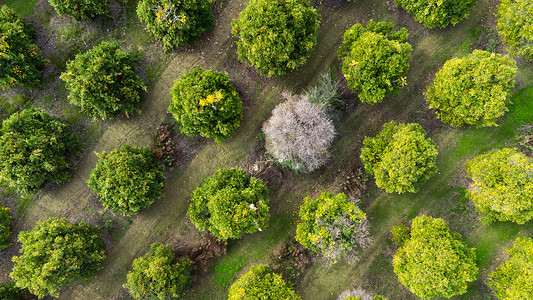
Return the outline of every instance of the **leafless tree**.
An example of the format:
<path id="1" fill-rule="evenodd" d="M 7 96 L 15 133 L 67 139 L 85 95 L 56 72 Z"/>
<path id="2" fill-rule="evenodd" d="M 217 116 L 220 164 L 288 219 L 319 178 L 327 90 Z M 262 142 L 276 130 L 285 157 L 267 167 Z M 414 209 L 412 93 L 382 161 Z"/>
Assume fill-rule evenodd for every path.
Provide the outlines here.
<path id="1" fill-rule="evenodd" d="M 360 300 L 373 300 L 374 298 L 371 294 L 359 288 L 356 289 L 348 290 L 343 291 L 338 297 L 337 300 L 345 300 L 349 298 L 350 297 L 360 297 Z"/>

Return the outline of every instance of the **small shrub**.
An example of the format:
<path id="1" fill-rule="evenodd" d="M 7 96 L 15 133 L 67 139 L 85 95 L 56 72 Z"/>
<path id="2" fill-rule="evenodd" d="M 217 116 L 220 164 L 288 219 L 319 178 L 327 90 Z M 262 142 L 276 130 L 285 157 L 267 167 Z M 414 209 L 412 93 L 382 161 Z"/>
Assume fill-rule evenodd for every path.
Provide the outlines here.
<path id="1" fill-rule="evenodd" d="M 140 0 L 137 9 L 137 14 L 141 22 L 146 24 L 146 30 L 156 38 L 161 41 L 165 49 L 169 49 L 196 42 L 203 32 L 210 30 L 214 27 L 214 19 L 211 10 L 211 0 Z"/>
<path id="2" fill-rule="evenodd" d="M 98 227 L 88 225 L 84 223 L 71 223 L 65 218 L 50 218 L 45 221 L 38 223 L 32 231 L 20 231 L 18 239 L 22 245 L 20 251 L 21 255 L 13 257 L 14 266 L 10 276 L 14 280 L 17 287 L 22 288 L 27 288 L 29 292 L 41 298 L 48 295 L 55 297 L 59 297 L 59 291 L 72 280 L 89 279 L 93 277 L 100 268 L 101 262 L 104 258 L 104 244 Z"/>
<path id="3" fill-rule="evenodd" d="M 11 211 L 9 208 L 0 206 L 0 250 L 2 250 L 6 248 L 10 245 L 10 241 L 9 241 L 11 233 Z"/>
<path id="4" fill-rule="evenodd" d="M 24 294 L 24 290 L 20 288 L 17 287 L 13 281 L 8 281 L 10 282 L 4 282 L 0 283 L 0 299 L 5 300 L 19 300 L 21 299 L 23 294 Z"/>
<path id="5" fill-rule="evenodd" d="M 506 56 L 475 49 L 474 52 L 462 58 L 453 58 L 447 61 L 437 73 L 432 86 L 429 87 L 426 96 L 429 107 L 435 109 L 437 117 L 444 122 L 453 126 L 471 125 L 480 126 L 497 126 L 495 120 L 508 110 L 506 106 L 511 89 L 514 85 L 514 78 L 517 72 L 516 62 Z"/>
<path id="6" fill-rule="evenodd" d="M 183 133 L 190 136 L 199 135 L 208 138 L 213 138 L 219 144 L 226 139 L 232 136 L 239 124 L 242 117 L 242 102 L 232 85 L 227 74 L 197 68 L 182 76 L 179 80 L 175 82 L 171 92 L 172 98 L 170 103 L 169 110 L 177 120 L 177 123 Z"/>
<path id="7" fill-rule="evenodd" d="M 330 108 L 335 104 L 340 101 L 339 85 L 339 81 L 334 80 L 329 72 L 324 72 L 319 76 L 319 80 L 317 85 L 312 87 L 312 88 L 304 93 L 304 95 L 310 103 L 317 105 L 324 110 L 328 110 Z"/>
<path id="8" fill-rule="evenodd" d="M 70 165 L 69 159 L 73 152 L 80 150 L 81 145 L 68 126 L 58 119 L 40 110 L 34 109 L 27 109 L 19 113 L 14 114 L 3 122 L 0 131 L 0 178 L 10 186 L 22 193 L 29 193 L 40 189 L 48 179 L 59 184 L 69 179 L 71 174 L 67 171 Z"/>
<path id="9" fill-rule="evenodd" d="M 157 159 L 151 149 L 142 147 L 137 147 L 126 144 L 117 149 L 113 150 L 109 154 L 105 152 L 98 154 L 99 160 L 88 181 L 88 186 L 93 189 L 106 209 L 110 210 L 114 213 L 120 213 L 126 216 L 136 215 L 142 209 L 147 207 L 162 197 L 164 186 L 163 182 L 165 178 L 164 173 L 164 167 Z"/>
<path id="10" fill-rule="evenodd" d="M 444 28 L 450 23 L 453 25 L 464 19 L 469 17 L 470 12 L 477 2 L 476 0 L 443 0 L 438 2 L 430 0 L 395 0 L 396 5 L 400 6 L 406 11 L 414 16 L 414 18 L 417 22 L 421 23 L 426 27 L 431 29 L 436 28 Z"/>
<path id="11" fill-rule="evenodd" d="M 132 55 L 121 50 L 119 45 L 115 42 L 104 42 L 86 52 L 76 55 L 75 59 L 67 63 L 67 70 L 59 77 L 65 82 L 65 86 L 69 93 L 70 104 L 80 106 L 82 111 L 94 119 L 105 119 L 117 116 L 122 110 L 128 116 L 136 112 L 140 113 L 140 107 L 142 103 L 142 96 L 146 88 L 139 76 L 135 75 L 135 60 Z"/>
<path id="12" fill-rule="evenodd" d="M 511 54 L 515 54 L 523 56 L 529 60 L 533 60 L 533 33 L 530 29 L 533 25 L 533 2 L 529 0 L 501 0 L 497 15 L 497 24 L 498 32 L 504 43 L 508 45 Z"/>
<path id="13" fill-rule="evenodd" d="M 254 300 L 258 299 L 281 300 L 301 300 L 301 299 L 292 288 L 291 284 L 284 281 L 281 275 L 272 272 L 272 270 L 266 265 L 259 264 L 250 268 L 249 272 L 240 277 L 229 289 L 228 300 Z"/>
<path id="14" fill-rule="evenodd" d="M 83 21 L 88 22 L 100 15 L 108 13 L 109 9 L 109 0 L 49 0 L 50 5 L 54 8 L 59 15 L 63 16 L 67 15 L 78 21 Z"/>
<path id="15" fill-rule="evenodd" d="M 386 95 L 399 92 L 406 84 L 406 74 L 409 68 L 409 60 L 412 50 L 411 45 L 407 42 L 408 34 L 406 29 L 402 28 L 398 31 L 393 32 L 393 24 L 386 22 L 375 22 L 371 20 L 365 29 L 361 24 L 356 24 L 344 33 L 343 43 L 338 51 L 342 66 L 342 71 L 351 90 L 358 95 L 362 102 L 371 104 L 380 103 Z"/>
<path id="16" fill-rule="evenodd" d="M 374 138 L 366 137 L 363 143 L 363 147 L 361 153 L 361 160 L 363 161 L 366 171 L 374 175 L 376 181 L 376 185 L 389 193 L 394 192 L 398 193 L 413 192 L 417 192 L 419 188 L 418 185 L 424 182 L 432 176 L 437 171 L 436 162 L 437 150 L 436 146 L 432 140 L 426 137 L 426 133 L 420 125 L 415 123 L 405 124 L 397 124 L 393 121 L 383 125 L 383 130 Z"/>
<path id="17" fill-rule="evenodd" d="M 510 258 L 505 262 L 494 270 L 488 277 L 487 285 L 490 286 L 496 296 L 500 299 L 526 299 L 533 294 L 533 283 L 530 278 L 533 278 L 533 239 L 526 237 L 519 237 L 514 241 L 513 248 L 506 250 Z"/>
<path id="18" fill-rule="evenodd" d="M 410 237 L 409 235 L 410 231 L 408 227 L 400 223 L 400 224 L 397 225 L 391 228 L 392 240 L 392 241 L 395 245 L 400 247 L 403 246 Z"/>
<path id="19" fill-rule="evenodd" d="M 198 230 L 207 230 L 218 239 L 224 241 L 231 239 L 239 239 L 245 233 L 252 233 L 267 227 L 269 218 L 268 192 L 267 188 L 262 180 L 247 176 L 244 170 L 231 168 L 233 169 L 219 169 L 211 176 L 203 180 L 202 184 L 195 189 L 191 195 L 191 204 L 188 210 L 187 214 Z"/>
<path id="20" fill-rule="evenodd" d="M 165 244 L 155 243 L 151 245 L 151 251 L 142 257 L 136 258 L 133 263 L 133 270 L 127 274 L 127 283 L 123 286 L 128 289 L 131 296 L 135 299 L 158 299 L 162 300 L 174 298 L 181 298 L 186 294 L 189 289 L 191 281 L 192 262 L 185 258 L 176 259 L 171 247 Z"/>
<path id="21" fill-rule="evenodd" d="M 368 229 L 368 224 L 365 213 L 353 203 L 349 201 L 343 193 L 335 195 L 328 193 L 324 193 L 319 197 L 315 199 L 306 197 L 299 213 L 300 221 L 297 226 L 296 233 L 296 240 L 300 242 L 303 246 L 314 252 L 322 254 L 327 258 L 335 261 L 343 255 L 351 255 L 351 261 L 355 260 L 355 249 L 362 247 L 366 247 L 370 241 Z"/>
<path id="22" fill-rule="evenodd" d="M 5 90 L 15 86 L 38 87 L 42 74 L 41 69 L 44 65 L 44 61 L 41 51 L 38 46 L 32 43 L 34 32 L 32 28 L 28 25 L 17 15 L 5 5 L 1 5 L 0 11 L 0 90 Z"/>
<path id="23" fill-rule="evenodd" d="M 240 13 L 239 18 L 232 20 L 232 32 L 238 39 L 238 52 L 240 61 L 247 61 L 251 66 L 255 67 L 258 73 L 268 76 L 279 76 L 287 74 L 305 63 L 316 43 L 321 17 L 310 4 L 308 0 L 251 0 L 245 9 Z"/>

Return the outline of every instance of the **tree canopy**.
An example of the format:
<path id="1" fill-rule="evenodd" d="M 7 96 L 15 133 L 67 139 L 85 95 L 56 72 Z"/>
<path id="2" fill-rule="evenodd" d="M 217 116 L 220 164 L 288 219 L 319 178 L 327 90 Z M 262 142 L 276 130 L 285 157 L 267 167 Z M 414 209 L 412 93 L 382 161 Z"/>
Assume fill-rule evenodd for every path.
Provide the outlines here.
<path id="1" fill-rule="evenodd" d="M 499 150 L 493 150 L 485 154 L 476 157 L 467 163 L 467 176 L 473 181 L 467 192 L 467 197 L 474 202 L 476 208 L 482 215 L 482 219 L 488 222 L 497 221 L 512 221 L 519 224 L 523 224 L 533 218 L 533 161 L 524 154 L 519 152 L 516 149 L 504 148 Z"/>
<path id="2" fill-rule="evenodd" d="M 219 144 L 226 139 L 232 136 L 239 124 L 242 117 L 242 102 L 230 81 L 229 76 L 223 73 L 195 68 L 176 81 L 171 91 L 172 97 L 169 108 L 169 110 L 176 119 L 181 131 L 188 136 L 200 135 L 207 138 L 213 138 Z"/>
<path id="3" fill-rule="evenodd" d="M 464 19 L 469 17 L 470 12 L 477 2 L 476 0 L 443 0 L 439 1 L 427 0 L 395 0 L 396 4 L 412 15 L 417 22 L 421 23 L 426 27 L 431 29 L 436 28 L 444 28 L 450 23 L 453 25 Z"/>
<path id="4" fill-rule="evenodd" d="M 438 118 L 452 126 L 472 125 L 479 126 L 496 126 L 496 119 L 501 116 L 508 110 L 506 106 L 511 88 L 514 86 L 514 78 L 518 72 L 515 61 L 505 56 L 480 50 L 474 50 L 474 52 L 462 58 L 453 58 L 447 61 L 437 73 L 432 86 L 428 88 L 426 95 L 429 107 L 435 109 Z"/>
<path id="5" fill-rule="evenodd" d="M 415 123 L 403 124 L 397 124 L 393 121 L 383 125 L 381 132 L 376 137 L 366 137 L 363 143 L 363 147 L 361 151 L 361 159 L 367 172 L 373 174 L 376 181 L 376 185 L 389 193 L 396 192 L 396 193 L 417 192 L 419 188 L 418 185 L 424 182 L 437 171 L 436 163 L 437 149 L 435 144 L 430 138 L 426 138 L 426 133 L 420 125 Z"/>
<path id="6" fill-rule="evenodd" d="M 96 17 L 100 15 L 107 14 L 109 10 L 109 0 L 49 0 L 50 5 L 54 8 L 59 15 L 63 16 L 67 15 L 78 21 L 82 21 L 89 22 Z"/>
<path id="7" fill-rule="evenodd" d="M 356 24 L 344 33 L 343 43 L 338 51 L 342 66 L 342 71 L 351 90 L 358 95 L 362 102 L 373 104 L 381 102 L 386 95 L 400 91 L 406 84 L 406 74 L 409 68 L 409 60 L 412 50 L 411 45 L 407 42 L 408 34 L 405 28 L 393 32 L 393 24 L 386 22 L 375 22 L 371 20 L 365 29 L 362 24 Z"/>
<path id="8" fill-rule="evenodd" d="M 34 34 L 33 29 L 28 25 L 17 15 L 10 9 L 3 4 L 0 9 L 0 90 L 5 90 L 15 86 L 23 86 L 34 87 L 38 86 L 41 79 L 41 69 L 44 65 L 44 60 L 40 49 L 32 42 Z"/>
<path id="9" fill-rule="evenodd" d="M 92 171 L 87 185 L 93 189 L 106 209 L 110 210 L 114 213 L 119 213 L 128 216 L 137 214 L 142 209 L 147 207 L 162 197 L 164 186 L 163 182 L 165 178 L 164 171 L 164 167 L 158 160 L 150 148 L 132 146 L 128 144 L 125 144 L 109 153 L 104 152 L 98 155 L 99 160 L 96 166 Z"/>
<path id="10" fill-rule="evenodd" d="M 59 77 L 65 82 L 65 86 L 69 93 L 68 97 L 71 104 L 79 106 L 82 111 L 94 119 L 105 119 L 116 116 L 122 111 L 128 116 L 136 112 L 140 112 L 140 107 L 142 103 L 142 96 L 147 89 L 141 79 L 135 72 L 135 58 L 130 54 L 122 50 L 117 42 L 102 42 L 101 44 L 86 52 L 76 55 L 75 59 L 68 62 L 66 71 Z"/>
<path id="11" fill-rule="evenodd" d="M 48 295 L 58 298 L 60 289 L 73 280 L 84 279 L 91 279 L 100 268 L 101 262 L 104 258 L 104 244 L 98 227 L 88 225 L 82 222 L 78 223 L 71 223 L 65 218 L 49 218 L 45 221 L 38 223 L 32 231 L 20 231 L 18 239 L 22 245 L 20 251 L 21 255 L 13 257 L 14 266 L 10 276 L 18 287 L 27 289 L 33 294 L 41 298 Z"/>
<path id="12" fill-rule="evenodd" d="M 211 8 L 211 0 L 140 0 L 137 9 L 137 14 L 141 22 L 146 24 L 146 29 L 157 39 L 161 41 L 164 48 L 169 49 L 196 42 L 203 32 L 210 30 L 214 27 L 214 20 Z"/>
<path id="13" fill-rule="evenodd" d="M 136 299 L 158 299 L 163 300 L 183 297 L 189 289 L 191 281 L 192 262 L 185 258 L 176 258 L 171 247 L 165 244 L 155 243 L 151 245 L 151 251 L 144 256 L 135 259 L 133 263 L 133 270 L 127 274 L 127 283 L 123 286 L 128 289 L 132 297 Z"/>
<path id="14" fill-rule="evenodd" d="M 230 168 L 232 169 L 219 169 L 211 176 L 204 179 L 201 185 L 196 188 L 191 195 L 191 204 L 187 213 L 195 227 L 200 230 L 207 230 L 219 240 L 238 239 L 246 233 L 252 233 L 267 227 L 269 219 L 268 189 L 262 180 L 247 176 L 245 170 Z"/>
<path id="15" fill-rule="evenodd" d="M 27 109 L 21 112 L 12 114 L 9 118 L 3 121 L 0 131 L 0 179 L 4 181 L 10 186 L 23 193 L 33 192 L 41 188 L 48 179 L 59 184 L 69 179 L 71 174 L 67 171 L 70 165 L 70 157 L 74 152 L 79 150 L 81 145 L 68 126 L 57 118 L 49 115 L 42 110 L 34 109 Z"/>
<path id="16" fill-rule="evenodd" d="M 533 26 L 533 1 L 529 0 L 501 0 L 497 15 L 497 26 L 498 32 L 502 40 L 509 48 L 510 53 L 524 56 L 527 60 L 533 60 L 533 31 L 530 30 Z"/>
<path id="17" fill-rule="evenodd" d="M 238 39 L 238 52 L 240 61 L 247 61 L 251 66 L 255 67 L 258 73 L 269 76 L 279 76 L 287 74 L 305 63 L 316 43 L 321 17 L 310 4 L 308 0 L 251 0 L 245 9 L 240 13 L 239 18 L 232 20 L 232 32 Z"/>
<path id="18" fill-rule="evenodd" d="M 11 215 L 11 211 L 9 208 L 0 206 L 0 250 L 2 250 L 6 248 L 10 245 L 11 225 L 11 221 L 12 217 Z"/>
<path id="19" fill-rule="evenodd" d="M 474 248 L 470 248 L 463 242 L 460 234 L 449 230 L 444 220 L 421 215 L 412 220 L 410 235 L 404 246 L 398 249 L 393 260 L 394 271 L 400 282 L 420 298 L 427 299 L 438 297 L 450 298 L 455 295 L 465 294 L 468 283 L 475 281 L 478 275 L 478 269 L 476 265 L 476 256 Z"/>

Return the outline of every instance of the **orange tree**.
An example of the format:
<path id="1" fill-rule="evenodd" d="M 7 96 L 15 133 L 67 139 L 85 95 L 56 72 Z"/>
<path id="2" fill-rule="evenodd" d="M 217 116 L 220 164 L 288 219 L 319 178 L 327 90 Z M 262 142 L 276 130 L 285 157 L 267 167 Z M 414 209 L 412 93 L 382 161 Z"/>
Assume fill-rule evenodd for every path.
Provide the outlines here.
<path id="1" fill-rule="evenodd" d="M 49 0 L 50 5 L 54 8 L 59 15 L 63 16 L 67 15 L 73 18 L 78 21 L 83 21 L 88 22 L 95 18 L 96 16 L 108 13 L 109 9 L 109 0 Z"/>
<path id="2" fill-rule="evenodd" d="M 169 110 L 176 119 L 181 131 L 185 134 L 190 136 L 199 135 L 208 138 L 213 138 L 219 144 L 224 140 L 230 137 L 239 125 L 242 117 L 242 102 L 230 81 L 228 75 L 210 70 L 205 71 L 199 68 L 195 68 L 176 81 L 171 91 L 172 97 L 169 108 Z"/>
<path id="3" fill-rule="evenodd" d="M 18 85 L 33 87 L 37 87 L 41 79 L 41 69 L 44 64 L 43 58 L 40 50 L 32 41 L 34 33 L 33 29 L 11 10 L 7 6 L 3 5 L 0 10 L 0 89 L 4 90 L 12 87 Z"/>
<path id="4" fill-rule="evenodd" d="M 71 104 L 80 106 L 81 110 L 94 119 L 105 119 L 116 116 L 123 110 L 127 117 L 135 112 L 140 113 L 141 100 L 146 88 L 141 79 L 135 72 L 135 58 L 129 53 L 123 52 L 117 42 L 104 42 L 89 51 L 76 55 L 75 59 L 68 62 L 66 72 L 62 73 L 60 77 L 65 83 L 66 88 L 69 92 L 68 98 Z"/>
<path id="5" fill-rule="evenodd" d="M 142 147 L 137 147 L 126 144 L 108 153 L 104 152 L 98 155 L 99 159 L 95 169 L 92 171 L 88 181 L 88 186 L 93 189 L 106 209 L 110 210 L 114 213 L 119 213 L 128 216 L 137 214 L 140 210 L 148 206 L 162 197 L 164 186 L 163 182 L 165 178 L 164 173 L 164 167 L 158 160 L 151 149 Z"/>
<path id="6" fill-rule="evenodd" d="M 0 206 L 0 250 L 7 248 L 10 245 L 9 240 L 11 233 L 11 211 L 9 208 Z"/>
<path id="7" fill-rule="evenodd" d="M 497 24 L 498 32 L 504 43 L 508 45 L 511 53 L 514 54 L 523 55 L 526 59 L 533 60 L 533 32 L 531 29 L 533 26 L 533 1 L 529 0 L 501 0 L 497 16 Z"/>
<path id="8" fill-rule="evenodd" d="M 10 276 L 18 287 L 27 289 L 33 294 L 41 298 L 48 295 L 55 297 L 59 297 L 59 291 L 72 280 L 92 278 L 99 269 L 104 256 L 104 244 L 98 227 L 88 225 L 82 222 L 78 223 L 71 223 L 65 218 L 49 218 L 45 221 L 38 223 L 32 231 L 20 231 L 18 239 L 21 244 L 21 255 L 13 257 L 14 266 Z"/>
<path id="9" fill-rule="evenodd" d="M 210 30 L 214 27 L 214 20 L 212 12 L 210 0 L 140 0 L 137 9 L 137 14 L 142 23 L 146 23 L 146 30 L 152 34 L 157 39 L 161 41 L 165 49 L 169 49 L 193 43 L 198 40 L 199 36 L 205 31 Z"/>
<path id="10" fill-rule="evenodd" d="M 463 19 L 468 17 L 472 8 L 476 5 L 477 0 L 442 0 L 438 1 L 430 0 L 395 0 L 395 3 L 409 13 L 413 15 L 415 20 L 421 23 L 426 27 L 431 29 L 434 28 L 445 28 L 450 22 L 454 25 Z"/>
<path id="11" fill-rule="evenodd" d="M 176 259 L 172 248 L 165 244 L 155 243 L 151 245 L 151 251 L 144 256 L 137 258 L 133 261 L 133 270 L 127 274 L 127 283 L 123 286 L 128 289 L 132 297 L 136 299 L 158 299 L 163 300 L 167 299 L 182 298 L 188 290 L 191 283 L 192 262 L 185 258 Z"/>
<path id="12" fill-rule="evenodd" d="M 58 184 L 70 179 L 70 173 L 68 172 L 70 156 L 81 149 L 81 145 L 69 127 L 57 118 L 49 115 L 43 111 L 36 109 L 27 109 L 21 112 L 11 115 L 8 119 L 4 120 L 0 129 L 0 179 L 12 187 L 23 193 L 33 192 L 43 186 L 47 180 L 51 180 Z"/>
<path id="13" fill-rule="evenodd" d="M 267 227 L 269 218 L 268 190 L 262 180 L 247 176 L 244 170 L 233 168 L 229 169 L 219 169 L 211 176 L 204 179 L 201 185 L 196 188 L 191 195 L 191 203 L 187 214 L 198 230 L 207 230 L 221 241 L 240 238 L 246 233 L 252 233 Z"/>

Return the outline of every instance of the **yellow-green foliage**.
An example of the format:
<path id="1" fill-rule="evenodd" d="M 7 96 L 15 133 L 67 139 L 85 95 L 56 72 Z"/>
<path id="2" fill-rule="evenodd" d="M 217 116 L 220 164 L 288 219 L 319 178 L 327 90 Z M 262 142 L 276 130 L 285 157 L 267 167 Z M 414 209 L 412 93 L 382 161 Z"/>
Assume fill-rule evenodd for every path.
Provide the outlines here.
<path id="1" fill-rule="evenodd" d="M 315 252 L 321 253 L 326 257 L 335 260 L 348 251 L 358 247 L 363 247 L 367 245 L 369 241 L 368 234 L 368 227 L 365 213 L 342 193 L 335 195 L 323 192 L 320 197 L 314 198 L 306 197 L 300 209 L 299 215 L 301 219 L 297 226 L 296 235 L 296 240 L 300 242 L 303 246 Z"/>
<path id="2" fill-rule="evenodd" d="M 67 15 L 70 16 L 76 20 L 88 22 L 95 18 L 96 16 L 108 13 L 109 9 L 109 0 L 49 0 L 50 5 L 54 8 L 59 15 L 63 16 Z"/>
<path id="3" fill-rule="evenodd" d="M 364 139 L 361 155 L 366 171 L 374 175 L 376 181 L 376 185 L 389 193 L 394 192 L 398 193 L 413 192 L 417 192 L 419 188 L 418 185 L 425 181 L 437 171 L 436 162 L 437 150 L 436 146 L 432 140 L 426 137 L 426 133 L 420 125 L 415 123 L 406 124 L 397 124 L 393 121 L 383 125 L 383 129 L 377 136 L 372 138 L 368 137 Z"/>
<path id="4" fill-rule="evenodd" d="M 450 23 L 454 25 L 463 19 L 468 17 L 472 8 L 476 5 L 477 0 L 441 0 L 437 1 L 433 0 L 395 0 L 396 5 L 401 6 L 404 10 L 413 15 L 414 19 L 418 22 L 422 23 L 426 28 L 444 28 Z"/>
<path id="5" fill-rule="evenodd" d="M 496 270 L 489 274 L 489 278 L 487 284 L 491 287 L 498 299 L 529 299 L 533 294 L 533 239 L 525 237 L 519 237 L 514 242 L 513 248 L 506 250 L 510 258 L 506 262 L 499 266 Z"/>
<path id="6" fill-rule="evenodd" d="M 362 102 L 373 104 L 381 102 L 387 94 L 399 92 L 407 84 L 405 76 L 409 68 L 409 58 L 412 51 L 411 45 L 407 42 L 408 34 L 405 28 L 393 32 L 393 24 L 386 22 L 375 22 L 371 20 L 368 24 L 366 29 L 360 24 L 356 24 L 344 33 L 343 43 L 338 53 L 342 63 L 342 70 L 350 89 L 357 94 Z"/>
<path id="7" fill-rule="evenodd" d="M 305 63 L 316 43 L 321 17 L 311 5 L 308 0 L 251 0 L 246 7 L 240 14 L 238 19 L 232 21 L 232 33 L 238 37 L 238 49 L 239 59 L 247 62 L 257 69 L 258 73 L 269 76 L 279 76 L 287 74 Z"/>
<path id="8" fill-rule="evenodd" d="M 432 86 L 428 90 L 426 95 L 430 108 L 435 109 L 438 118 L 453 126 L 471 125 L 482 126 L 496 126 L 496 119 L 504 114 L 507 110 L 508 97 L 511 89 L 514 85 L 514 78 L 517 72 L 516 62 L 506 56 L 475 49 L 474 52 L 462 58 L 453 58 L 447 61 L 437 73 Z"/>
<path id="9" fill-rule="evenodd" d="M 400 223 L 400 224 L 397 225 L 391 228 L 392 240 L 393 243 L 397 246 L 403 246 L 405 243 L 410 237 L 410 231 L 408 227 Z"/>
<path id="10" fill-rule="evenodd" d="M 508 45 L 511 53 L 514 54 L 523 55 L 526 59 L 533 60 L 533 1 L 529 0 L 501 0 L 497 16 L 497 25 L 498 31 L 504 43 Z"/>
<path id="11" fill-rule="evenodd" d="M 17 287 L 13 281 L 7 281 L 9 282 L 4 282 L 0 283 L 0 299 L 5 300 L 21 300 L 24 293 L 26 292 L 22 289 Z"/>
<path id="12" fill-rule="evenodd" d="M 129 290 L 130 294 L 134 299 L 147 299 L 145 300 L 157 299 L 164 300 L 168 299 L 181 298 L 186 294 L 190 286 L 191 280 L 192 262 L 185 258 L 180 258 L 176 259 L 172 248 L 165 244 L 155 243 L 151 245 L 151 251 L 142 257 L 136 258 L 133 263 L 133 270 L 127 274 L 127 283 L 123 286 Z"/>
<path id="13" fill-rule="evenodd" d="M 135 215 L 142 209 L 147 207 L 162 197 L 164 186 L 163 182 L 165 178 L 163 165 L 157 160 L 152 150 L 148 148 L 131 146 L 128 143 L 109 153 L 104 152 L 98 155 L 99 160 L 88 181 L 88 186 L 93 189 L 106 209 L 110 210 L 114 213 L 120 213 L 124 215 Z"/>
<path id="14" fill-rule="evenodd" d="M 40 49 L 32 42 L 34 31 L 24 21 L 11 10 L 7 6 L 3 5 L 0 10 L 0 90 L 4 90 L 17 85 L 33 87 L 37 86 L 41 79 L 41 69 L 44 63 Z"/>
<path id="15" fill-rule="evenodd" d="M 259 299 L 278 300 L 301 300 L 301 299 L 292 288 L 291 284 L 285 282 L 280 274 L 275 273 L 266 265 L 259 264 L 250 268 L 249 272 L 240 277 L 229 289 L 228 300 L 255 300 Z"/>
<path id="16" fill-rule="evenodd" d="M 496 221 L 512 221 L 519 224 L 523 224 L 533 218 L 533 161 L 524 154 L 517 151 L 515 149 L 503 148 L 504 149 L 490 151 L 490 152 L 476 157 L 467 163 L 467 169 L 468 175 L 473 181 L 467 192 L 467 196 L 475 205 L 477 210 L 483 215 L 483 219 L 488 222 Z"/>
<path id="17" fill-rule="evenodd" d="M 73 280 L 92 278 L 101 267 L 101 262 L 105 258 L 104 251 L 105 246 L 98 227 L 88 225 L 82 222 L 78 223 L 71 223 L 65 218 L 50 218 L 45 221 L 38 223 L 33 230 L 20 232 L 18 239 L 22 245 L 20 251 L 22 255 L 13 257 L 14 266 L 10 276 L 18 287 L 27 289 L 33 294 L 41 298 L 48 295 L 58 297 L 61 289 Z"/>
<path id="18" fill-rule="evenodd" d="M 478 269 L 476 265 L 476 256 L 474 248 L 468 248 L 466 244 L 462 242 L 462 238 L 460 234 L 449 230 L 444 220 L 423 215 L 413 219 L 410 238 L 403 247 L 399 248 L 394 257 L 393 262 L 394 271 L 401 283 L 422 299 L 441 297 L 449 298 L 455 295 L 465 294 L 468 283 L 476 280 L 478 275 Z"/>
<path id="19" fill-rule="evenodd" d="M 9 240 L 11 233 L 11 211 L 9 208 L 0 206 L 0 250 L 7 248 L 10 244 Z"/>

